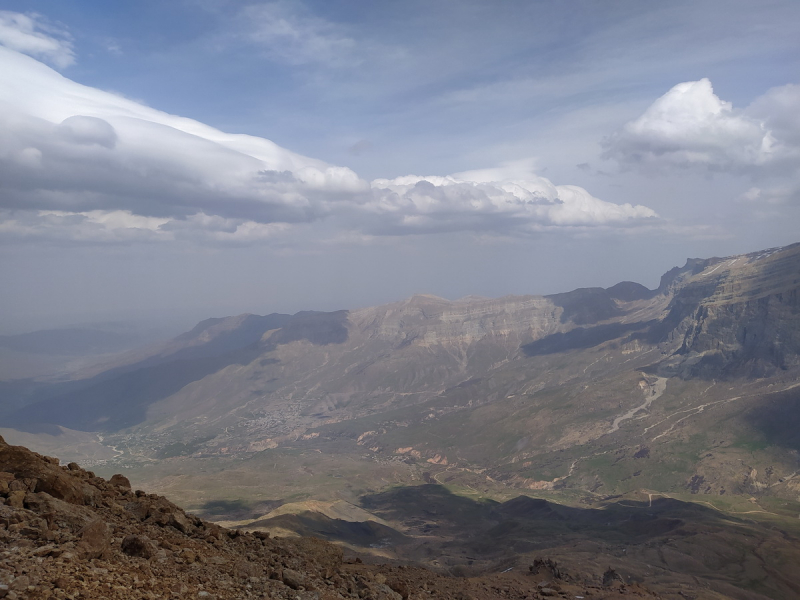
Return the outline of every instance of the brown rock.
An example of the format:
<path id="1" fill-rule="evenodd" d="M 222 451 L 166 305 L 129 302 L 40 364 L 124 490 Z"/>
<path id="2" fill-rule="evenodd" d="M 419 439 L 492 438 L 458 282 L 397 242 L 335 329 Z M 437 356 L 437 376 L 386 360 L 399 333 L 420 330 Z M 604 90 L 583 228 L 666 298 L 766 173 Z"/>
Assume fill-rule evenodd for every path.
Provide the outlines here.
<path id="1" fill-rule="evenodd" d="M 12 474 L 18 479 L 25 479 L 36 480 L 34 486 L 30 491 L 39 492 L 46 492 L 55 497 L 74 504 L 84 504 L 91 503 L 97 491 L 86 490 L 81 482 L 74 478 L 57 466 L 47 462 L 39 455 L 21 446 L 12 446 L 2 443 L 0 447 L 0 470 Z"/>
<path id="2" fill-rule="evenodd" d="M 7 499 L 7 504 L 14 508 L 23 508 L 24 504 L 24 500 L 26 492 L 18 490 L 9 492 Z"/>
<path id="3" fill-rule="evenodd" d="M 47 530 L 47 526 L 45 521 L 41 519 L 35 519 L 30 521 L 25 525 L 19 529 L 19 534 L 27 538 L 36 539 L 43 537 Z"/>
<path id="4" fill-rule="evenodd" d="M 168 524 L 174 527 L 184 534 L 189 534 L 194 528 L 194 527 L 188 518 L 180 511 L 174 511 L 169 516 Z"/>
<path id="5" fill-rule="evenodd" d="M 17 491 L 32 491 L 35 485 L 35 479 L 32 480 L 29 478 L 25 479 L 15 479 L 8 484 L 8 488 L 10 492 Z M 31 483 L 34 483 L 32 488 Z"/>
<path id="6" fill-rule="evenodd" d="M 138 519 L 143 522 L 147 518 L 149 511 L 148 506 L 145 501 L 137 499 L 126 503 L 124 508 Z"/>
<path id="7" fill-rule="evenodd" d="M 6 495 L 9 491 L 9 484 L 16 478 L 12 473 L 4 472 L 0 472 L 0 495 Z"/>
<path id="8" fill-rule="evenodd" d="M 191 549 L 186 548 L 181 551 L 180 556 L 186 563 L 191 564 L 197 560 L 197 554 Z"/>
<path id="9" fill-rule="evenodd" d="M 408 583 L 402 579 L 398 578 L 393 578 L 387 580 L 386 584 L 395 592 L 400 595 L 404 599 L 408 599 L 410 595 L 410 591 Z M 470 597 L 462 597 L 457 600 L 474 600 L 474 598 Z"/>
<path id="10" fill-rule="evenodd" d="M 114 474 L 109 481 L 110 484 L 126 489 L 131 490 L 131 484 L 128 478 L 120 474 Z"/>
<path id="11" fill-rule="evenodd" d="M 211 556 L 206 560 L 210 564 L 219 565 L 226 564 L 229 560 L 223 556 Z"/>
<path id="12" fill-rule="evenodd" d="M 158 541 L 158 545 L 162 548 L 172 551 L 177 551 L 180 549 L 179 548 L 166 539 L 161 539 Z"/>
<path id="13" fill-rule="evenodd" d="M 108 554 L 110 541 L 110 533 L 107 524 L 100 519 L 95 519 L 85 526 L 79 533 L 80 537 L 80 541 L 78 545 L 78 551 L 87 558 L 101 558 Z"/>
<path id="14" fill-rule="evenodd" d="M 263 574 L 263 568 L 257 564 L 246 560 L 240 560 L 235 564 L 234 569 L 236 576 L 242 578 L 257 578 Z"/>
<path id="15" fill-rule="evenodd" d="M 30 584 L 30 578 L 26 575 L 20 575 L 14 579 L 10 586 L 11 590 L 20 591 L 25 590 Z"/>
<path id="16" fill-rule="evenodd" d="M 44 492 L 33 493 L 27 492 L 24 498 L 24 506 L 44 518 L 50 529 L 56 528 L 55 524 L 56 518 L 60 523 L 68 525 L 74 531 L 79 530 L 93 519 L 92 510 L 86 507 L 73 505 L 53 497 Z"/>
<path id="17" fill-rule="evenodd" d="M 148 559 L 156 555 L 158 551 L 156 544 L 151 540 L 145 536 L 141 535 L 135 535 L 131 534 L 126 536 L 122 541 L 121 546 L 123 552 L 130 556 Z"/>
<path id="18" fill-rule="evenodd" d="M 389 600 L 403 600 L 403 596 L 388 586 L 384 584 L 378 584 L 377 587 L 380 596 Z"/>
<path id="19" fill-rule="evenodd" d="M 282 578 L 283 583 L 292 589 L 297 590 L 305 585 L 305 577 L 300 573 L 296 571 L 289 569 L 283 569 Z"/>
<path id="20" fill-rule="evenodd" d="M 181 583 L 175 583 L 169 588 L 172 592 L 179 595 L 183 595 L 187 593 L 189 588 L 185 584 Z"/>

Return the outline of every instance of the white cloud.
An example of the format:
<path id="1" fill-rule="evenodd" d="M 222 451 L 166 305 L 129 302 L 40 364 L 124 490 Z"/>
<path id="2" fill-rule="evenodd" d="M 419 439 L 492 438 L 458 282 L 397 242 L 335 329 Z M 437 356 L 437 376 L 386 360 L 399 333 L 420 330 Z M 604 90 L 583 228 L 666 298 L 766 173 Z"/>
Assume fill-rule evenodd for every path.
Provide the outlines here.
<path id="1" fill-rule="evenodd" d="M 0 11 L 0 44 L 10 49 L 43 59 L 61 68 L 74 64 L 75 56 L 69 35 L 64 31 L 47 23 L 41 16 L 34 13 L 30 14 L 24 14 L 8 11 Z"/>
<path id="2" fill-rule="evenodd" d="M 161 112 L 120 96 L 75 83 L 31 58 L 0 46 L 0 227 L 7 239 L 117 243 L 177 241 L 208 243 L 271 243 L 301 224 L 330 220 L 342 234 L 393 235 L 463 231 L 524 236 L 544 230 L 651 227 L 657 214 L 646 206 L 606 203 L 577 186 L 558 186 L 534 174 L 536 161 L 517 161 L 494 168 L 442 176 L 420 177 L 410 176 L 367 183 L 350 169 L 293 153 L 263 138 L 225 133 L 196 121 Z M 307 239 L 323 241 L 312 233 Z"/>
<path id="3" fill-rule="evenodd" d="M 0 127 L 5 134 L 0 138 L 0 203 L 10 208 L 77 211 L 122 209 L 149 216 L 185 217 L 200 212 L 238 218 L 251 218 L 261 222 L 306 222 L 326 215 L 331 199 L 367 192 L 369 186 L 350 170 L 290 152 L 261 137 L 227 134 L 196 121 L 166 114 L 125 98 L 74 83 L 33 59 L 0 47 Z"/>
<path id="4" fill-rule="evenodd" d="M 657 100 L 637 119 L 628 123 L 619 131 L 604 141 L 606 158 L 613 158 L 623 163 L 637 164 L 645 168 L 684 167 L 697 167 L 714 171 L 746 171 L 752 174 L 786 172 L 796 169 L 800 162 L 800 120 L 797 109 L 800 96 L 797 85 L 772 89 L 746 109 L 738 110 L 715 94 L 708 78 L 697 81 L 678 84 Z"/>
<path id="5" fill-rule="evenodd" d="M 547 179 L 528 172 L 521 178 L 508 178 L 511 173 L 518 173 L 518 163 L 494 169 L 466 172 L 450 176 L 406 176 L 391 180 L 381 179 L 373 181 L 374 199 L 363 209 L 376 217 L 371 226 L 380 232 L 394 234 L 467 230 L 527 234 L 554 228 L 567 229 L 605 226 L 624 227 L 656 219 L 658 215 L 652 210 L 641 205 L 615 204 L 597 199 L 581 187 L 570 185 L 556 186 Z"/>

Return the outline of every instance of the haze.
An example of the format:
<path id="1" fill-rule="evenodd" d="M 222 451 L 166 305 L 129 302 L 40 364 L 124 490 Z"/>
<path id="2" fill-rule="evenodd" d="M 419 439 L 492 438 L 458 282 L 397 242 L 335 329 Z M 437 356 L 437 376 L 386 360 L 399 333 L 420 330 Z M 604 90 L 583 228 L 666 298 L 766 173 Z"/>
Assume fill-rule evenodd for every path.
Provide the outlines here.
<path id="1" fill-rule="evenodd" d="M 690 257 L 735 254 L 796 242 L 800 217 L 800 91 L 796 34 L 800 5 L 795 1 L 613 2 L 249 2 L 194 0 L 125 3 L 5 1 L 0 16 L 0 315 L 3 334 L 101 319 L 178 315 L 189 321 L 226 314 L 352 308 L 387 302 L 423 292 L 450 298 L 553 292 L 632 279 L 652 288 L 655 276 Z"/>

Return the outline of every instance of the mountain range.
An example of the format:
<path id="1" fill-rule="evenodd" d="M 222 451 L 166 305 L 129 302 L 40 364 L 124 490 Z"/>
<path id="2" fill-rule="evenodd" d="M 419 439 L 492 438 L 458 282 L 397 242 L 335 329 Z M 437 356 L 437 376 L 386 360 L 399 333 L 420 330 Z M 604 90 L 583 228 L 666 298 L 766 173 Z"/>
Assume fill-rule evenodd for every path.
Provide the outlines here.
<path id="1" fill-rule="evenodd" d="M 228 526 L 294 534 L 315 534 L 388 560 L 412 560 L 447 570 L 492 569 L 544 547 L 566 564 L 590 555 L 639 580 L 654 579 L 677 594 L 692 576 L 721 597 L 789 597 L 800 592 L 800 580 L 757 549 L 768 546 L 784 562 L 796 553 L 800 504 L 800 244 L 737 256 L 693 259 L 663 275 L 655 291 L 633 282 L 550 295 L 450 300 L 423 295 L 381 306 L 348 311 L 239 316 L 203 321 L 190 331 L 160 345 L 123 353 L 61 381 L 23 380 L 2 383 L 1 432 L 7 439 L 84 463 L 102 473 L 122 470 L 136 483 Z"/>

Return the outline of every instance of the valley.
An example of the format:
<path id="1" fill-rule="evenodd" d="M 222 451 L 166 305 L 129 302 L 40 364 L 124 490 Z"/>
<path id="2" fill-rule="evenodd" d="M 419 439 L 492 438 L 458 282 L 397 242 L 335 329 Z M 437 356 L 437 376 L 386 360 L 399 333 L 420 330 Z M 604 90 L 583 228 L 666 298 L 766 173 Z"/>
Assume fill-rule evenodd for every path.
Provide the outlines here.
<path id="1" fill-rule="evenodd" d="M 122 472 L 138 487 L 164 496 L 192 512 L 231 528 L 267 531 L 279 536 L 314 535 L 334 541 L 365 560 L 424 565 L 452 574 L 468 576 L 519 569 L 542 555 L 588 577 L 600 577 L 607 567 L 670 598 L 790 598 L 800 594 L 800 579 L 789 566 L 800 560 L 800 244 L 740 256 L 691 260 L 665 274 L 655 291 L 628 281 L 609 288 L 584 288 L 561 294 L 450 301 L 424 294 L 387 305 L 348 311 L 212 318 L 167 343 L 122 354 L 59 381 L 23 380 L 4 386 L 0 432 L 7 441 L 78 462 L 105 477 Z"/>

